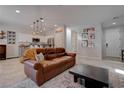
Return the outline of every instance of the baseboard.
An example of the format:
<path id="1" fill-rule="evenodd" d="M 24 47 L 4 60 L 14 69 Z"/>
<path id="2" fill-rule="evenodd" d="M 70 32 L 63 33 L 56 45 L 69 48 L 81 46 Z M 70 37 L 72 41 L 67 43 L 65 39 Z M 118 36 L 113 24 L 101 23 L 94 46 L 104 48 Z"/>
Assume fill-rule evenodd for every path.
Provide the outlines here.
<path id="1" fill-rule="evenodd" d="M 77 56 L 80 58 L 92 60 L 103 60 L 101 58 L 95 57 L 82 56 Z"/>
<path id="2" fill-rule="evenodd" d="M 5 59 L 10 59 L 19 58 L 19 55 L 18 57 L 13 57 L 7 58 Z"/>

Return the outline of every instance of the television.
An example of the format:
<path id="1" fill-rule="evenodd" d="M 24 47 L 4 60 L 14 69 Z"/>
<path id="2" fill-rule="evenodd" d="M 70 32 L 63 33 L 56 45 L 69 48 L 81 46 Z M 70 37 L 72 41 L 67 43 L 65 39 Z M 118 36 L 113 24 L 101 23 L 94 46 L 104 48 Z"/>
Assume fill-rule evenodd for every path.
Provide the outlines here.
<path id="1" fill-rule="evenodd" d="M 40 39 L 38 38 L 32 38 L 32 42 L 36 43 L 40 42 Z"/>

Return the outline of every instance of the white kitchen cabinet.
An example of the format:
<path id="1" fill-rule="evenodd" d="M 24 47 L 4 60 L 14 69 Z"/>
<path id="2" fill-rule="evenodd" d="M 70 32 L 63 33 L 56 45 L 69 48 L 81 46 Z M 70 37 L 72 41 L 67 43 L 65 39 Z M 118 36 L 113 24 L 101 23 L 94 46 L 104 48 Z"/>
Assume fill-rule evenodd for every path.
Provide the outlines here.
<path id="1" fill-rule="evenodd" d="M 9 45 L 8 43 L 7 48 L 7 58 L 9 58 L 18 57 L 19 55 L 18 50 L 18 46 L 16 45 Z"/>

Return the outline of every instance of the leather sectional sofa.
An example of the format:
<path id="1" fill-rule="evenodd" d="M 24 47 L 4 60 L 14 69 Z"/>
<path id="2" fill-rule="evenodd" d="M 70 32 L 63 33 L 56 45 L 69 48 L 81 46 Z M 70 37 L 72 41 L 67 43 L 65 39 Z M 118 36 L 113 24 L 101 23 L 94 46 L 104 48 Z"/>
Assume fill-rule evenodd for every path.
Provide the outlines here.
<path id="1" fill-rule="evenodd" d="M 38 86 L 42 85 L 44 82 L 54 77 L 65 70 L 75 65 L 76 54 L 74 53 L 67 53 L 64 48 L 39 48 L 35 49 L 30 49 L 26 50 L 23 56 L 24 68 L 25 74 L 34 81 L 35 81 Z M 45 60 L 41 62 L 37 62 L 35 58 L 35 55 L 41 53 L 41 52 L 43 53 Z"/>

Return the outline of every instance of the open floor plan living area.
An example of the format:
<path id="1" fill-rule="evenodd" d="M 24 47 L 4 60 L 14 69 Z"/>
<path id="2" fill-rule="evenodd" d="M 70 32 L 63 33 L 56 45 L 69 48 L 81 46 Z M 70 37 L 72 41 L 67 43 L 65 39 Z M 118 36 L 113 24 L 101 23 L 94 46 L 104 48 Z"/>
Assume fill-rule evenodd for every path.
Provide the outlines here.
<path id="1" fill-rule="evenodd" d="M 124 6 L 115 5 L 52 5 L 0 5 L 0 67 L 0 88 L 124 88 L 124 27 Z"/>

